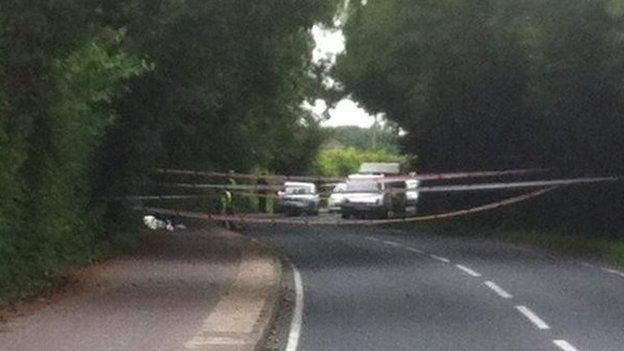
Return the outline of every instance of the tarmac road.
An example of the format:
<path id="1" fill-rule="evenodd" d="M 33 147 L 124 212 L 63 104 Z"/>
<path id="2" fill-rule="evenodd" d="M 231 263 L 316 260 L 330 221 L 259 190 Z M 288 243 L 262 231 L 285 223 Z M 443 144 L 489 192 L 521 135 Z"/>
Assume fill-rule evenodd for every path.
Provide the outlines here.
<path id="1" fill-rule="evenodd" d="M 260 237 L 283 252 L 301 273 L 303 284 L 303 319 L 298 350 L 532 350 L 605 350 L 624 351 L 624 273 L 579 260 L 552 256 L 534 249 L 475 238 L 450 238 L 412 231 L 378 228 L 344 227 L 256 226 L 247 227 L 246 232 Z"/>

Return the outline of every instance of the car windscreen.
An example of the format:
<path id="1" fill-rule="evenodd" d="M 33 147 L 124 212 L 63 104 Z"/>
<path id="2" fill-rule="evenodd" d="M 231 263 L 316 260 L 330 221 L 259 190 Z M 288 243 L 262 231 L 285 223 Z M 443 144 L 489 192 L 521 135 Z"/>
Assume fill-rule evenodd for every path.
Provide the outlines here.
<path id="1" fill-rule="evenodd" d="M 351 181 L 346 184 L 346 192 L 353 192 L 374 193 L 382 191 L 382 187 L 380 183 L 372 181 Z"/>
<path id="2" fill-rule="evenodd" d="M 286 187 L 282 190 L 284 194 L 294 195 L 297 194 L 312 194 L 312 190 L 311 188 L 301 187 Z"/>

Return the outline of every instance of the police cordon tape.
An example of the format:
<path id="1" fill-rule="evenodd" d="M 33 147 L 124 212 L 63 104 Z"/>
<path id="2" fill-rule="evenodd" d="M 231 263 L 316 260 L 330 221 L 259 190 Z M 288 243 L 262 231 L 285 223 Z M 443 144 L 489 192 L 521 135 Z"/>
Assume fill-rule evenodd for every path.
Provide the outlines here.
<path id="1" fill-rule="evenodd" d="M 616 176 L 612 177 L 591 177 L 549 180 L 526 181 L 472 184 L 456 185 L 422 186 L 412 189 L 393 189 L 385 191 L 395 193 L 414 191 L 422 193 L 433 192 L 464 192 L 488 190 L 499 190 L 538 187 L 558 186 L 582 184 L 600 183 L 620 181 L 624 179 L 623 177 Z M 160 186 L 196 189 L 215 189 L 265 191 L 277 191 L 284 186 L 264 185 L 241 185 L 209 184 L 179 183 L 159 183 Z M 274 194 L 253 193 L 247 192 L 245 193 L 235 193 L 245 196 L 252 196 L 274 198 L 278 196 Z M 184 198 L 185 195 L 170 195 L 171 199 L 177 198 Z M 189 199 L 193 196 L 186 195 Z"/>
<path id="2" fill-rule="evenodd" d="M 196 199 L 207 198 L 211 196 L 205 194 L 201 195 L 143 195 L 127 196 L 123 198 L 130 200 L 171 200 L 192 199 Z"/>
<path id="3" fill-rule="evenodd" d="M 173 209 L 156 208 L 139 206 L 134 207 L 135 210 L 149 213 L 190 218 L 202 219 L 211 221 L 241 223 L 260 224 L 268 224 L 272 225 L 281 224 L 326 226 L 361 225 L 366 226 L 414 222 L 457 217 L 466 215 L 495 209 L 508 206 L 534 198 L 561 187 L 559 186 L 553 186 L 553 187 L 542 189 L 488 204 L 470 208 L 442 213 L 436 214 L 417 216 L 410 216 L 398 218 L 370 220 L 348 220 L 344 219 L 326 220 L 322 219 L 318 220 L 310 220 L 305 217 L 298 218 L 270 217 L 252 217 L 258 214 L 221 215 Z"/>
<path id="4" fill-rule="evenodd" d="M 293 175 L 267 174 L 258 174 L 227 172 L 198 171 L 190 170 L 168 169 L 156 169 L 156 172 L 161 174 L 184 175 L 203 177 L 221 178 L 265 180 L 295 181 L 330 182 L 341 182 L 345 180 L 345 177 L 302 176 Z M 546 169 L 534 168 L 529 169 L 522 169 L 491 171 L 463 172 L 432 173 L 428 174 L 422 174 L 411 176 L 389 176 L 385 179 L 396 180 L 405 180 L 409 179 L 420 180 L 442 180 L 468 178 L 493 177 L 498 176 L 518 175 L 538 173 L 546 171 Z"/>
<path id="5" fill-rule="evenodd" d="M 188 194 L 186 195 L 134 195 L 130 196 L 120 197 L 117 199 L 135 200 L 139 201 L 144 200 L 174 200 L 197 199 L 205 199 L 215 197 L 208 194 Z M 235 194 L 238 196 L 253 197 L 273 198 L 275 199 L 280 197 L 276 194 L 263 194 L 248 192 L 236 192 Z"/>
<path id="6" fill-rule="evenodd" d="M 311 176 L 293 176 L 273 174 L 268 174 L 264 175 L 260 174 L 252 174 L 229 172 L 196 171 L 192 170 L 164 169 L 156 169 L 156 172 L 161 174 L 184 175 L 195 176 L 200 177 L 221 178 L 244 179 L 250 179 L 254 180 L 259 179 L 264 179 L 266 180 L 273 179 L 281 181 L 286 181 L 290 180 L 297 181 L 341 181 L 345 179 L 342 177 L 333 177 Z"/>
<path id="7" fill-rule="evenodd" d="M 455 185 L 419 187 L 418 186 L 417 192 L 460 192 L 471 191 L 490 190 L 511 189 L 537 187 L 556 186 L 562 186 L 580 184 L 585 184 L 611 182 L 619 181 L 623 179 L 623 177 L 587 177 L 583 178 L 576 178 L 549 180 L 527 181 L 496 183 L 485 183 L 477 184 Z"/>

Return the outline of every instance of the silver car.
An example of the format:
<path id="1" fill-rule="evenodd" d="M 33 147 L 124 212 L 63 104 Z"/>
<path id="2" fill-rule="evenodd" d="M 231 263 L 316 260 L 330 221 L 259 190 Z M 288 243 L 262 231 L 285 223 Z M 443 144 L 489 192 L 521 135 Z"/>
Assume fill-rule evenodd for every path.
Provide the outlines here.
<path id="1" fill-rule="evenodd" d="M 276 212 L 291 215 L 298 215 L 305 214 L 318 215 L 320 198 L 316 190 L 315 184 L 302 182 L 285 182 L 283 188 L 278 193 L 278 198 L 276 206 Z"/>

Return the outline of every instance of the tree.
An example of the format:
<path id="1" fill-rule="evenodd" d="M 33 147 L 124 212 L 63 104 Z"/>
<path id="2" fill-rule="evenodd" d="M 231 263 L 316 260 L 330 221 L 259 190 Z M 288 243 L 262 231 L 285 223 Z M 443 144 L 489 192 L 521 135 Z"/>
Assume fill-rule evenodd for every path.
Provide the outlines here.
<path id="1" fill-rule="evenodd" d="M 106 126 L 112 123 L 116 115 L 110 104 L 123 90 L 124 83 L 131 77 L 141 74 L 147 68 L 144 61 L 121 52 L 122 32 L 108 29 L 87 18 L 97 7 L 91 2 L 54 1 L 43 4 L 33 1 L 4 1 L 0 13 L 0 51 L 2 55 L 0 62 L 0 193 L 2 200 L 0 207 L 0 302 L 38 287 L 55 273 L 60 264 L 93 258 L 98 250 L 101 222 L 91 197 L 89 173 L 94 149 L 98 144 Z"/>
<path id="2" fill-rule="evenodd" d="M 384 124 L 386 125 L 368 128 L 362 128 L 355 126 L 344 126 L 329 128 L 324 128 L 327 138 L 333 138 L 339 141 L 346 146 L 361 150 L 368 149 L 386 149 L 394 152 L 398 152 L 398 142 L 400 138 L 398 135 L 398 129 L 388 124 Z M 373 144 L 374 135 L 376 135 L 376 148 Z M 373 128 L 377 128 L 377 130 L 373 130 Z"/>
<path id="3" fill-rule="evenodd" d="M 119 104 L 124 119 L 109 131 L 104 169 L 116 169 L 121 184 L 113 192 L 126 193 L 131 186 L 126 180 L 136 178 L 152 166 L 245 171 L 256 168 L 275 168 L 280 171 L 302 171 L 307 167 L 299 162 L 311 158 L 316 149 L 317 139 L 316 124 L 299 106 L 304 99 L 312 98 L 320 89 L 312 75 L 311 52 L 312 39 L 308 31 L 315 21 L 330 21 L 337 1 L 267 1 L 251 4 L 247 1 L 161 1 L 154 7 L 153 1 L 137 0 L 120 7 L 120 14 L 115 20 L 125 24 L 136 51 L 147 53 L 155 64 L 155 71 L 134 82 L 131 94 Z M 296 150 L 301 154 L 284 157 L 285 149 L 291 154 Z"/>
<path id="4" fill-rule="evenodd" d="M 408 132 L 405 149 L 419 155 L 423 167 L 431 169 L 467 169 L 541 166 L 562 168 L 613 171 L 622 168 L 622 154 L 608 151 L 624 148 L 618 136 L 622 132 L 621 103 L 622 54 L 617 38 L 622 29 L 621 15 L 612 9 L 615 1 L 568 1 L 555 4 L 536 1 L 482 0 L 477 1 L 445 0 L 436 2 L 392 0 L 381 2 L 370 2 L 365 6 L 352 4 L 346 28 L 346 54 L 339 58 L 336 73 L 348 90 L 370 110 L 387 112 L 388 117 Z"/>
<path id="5" fill-rule="evenodd" d="M 387 1 L 351 2 L 345 27 L 346 51 L 339 59 L 334 73 L 344 85 L 346 94 L 351 94 L 370 111 L 382 111 L 407 132 L 402 146 L 406 152 L 417 154 L 423 171 L 542 167 L 563 175 L 624 173 L 624 133 L 623 104 L 624 55 L 622 42 L 624 5 L 620 0 L 546 2 L 534 0 L 450 0 L 430 1 L 389 0 Z M 575 191 L 576 199 L 568 198 L 562 202 L 574 204 L 562 212 L 572 213 L 568 219 L 590 219 L 622 212 L 616 204 L 623 191 L 620 186 L 596 192 Z"/>
<path id="6" fill-rule="evenodd" d="M 310 59 L 312 40 L 308 30 L 316 21 L 329 22 L 339 0 L 308 0 L 251 2 L 242 0 L 114 0 L 58 1 L 7 0 L 0 3 L 0 219 L 0 302 L 42 285 L 65 263 L 95 259 L 103 247 L 124 236 L 119 226 L 130 213 L 120 197 L 137 192 L 154 167 L 178 167 L 198 169 L 265 169 L 302 173 L 310 164 L 322 137 L 315 120 L 299 107 L 303 99 L 313 99 L 321 90 Z"/>

